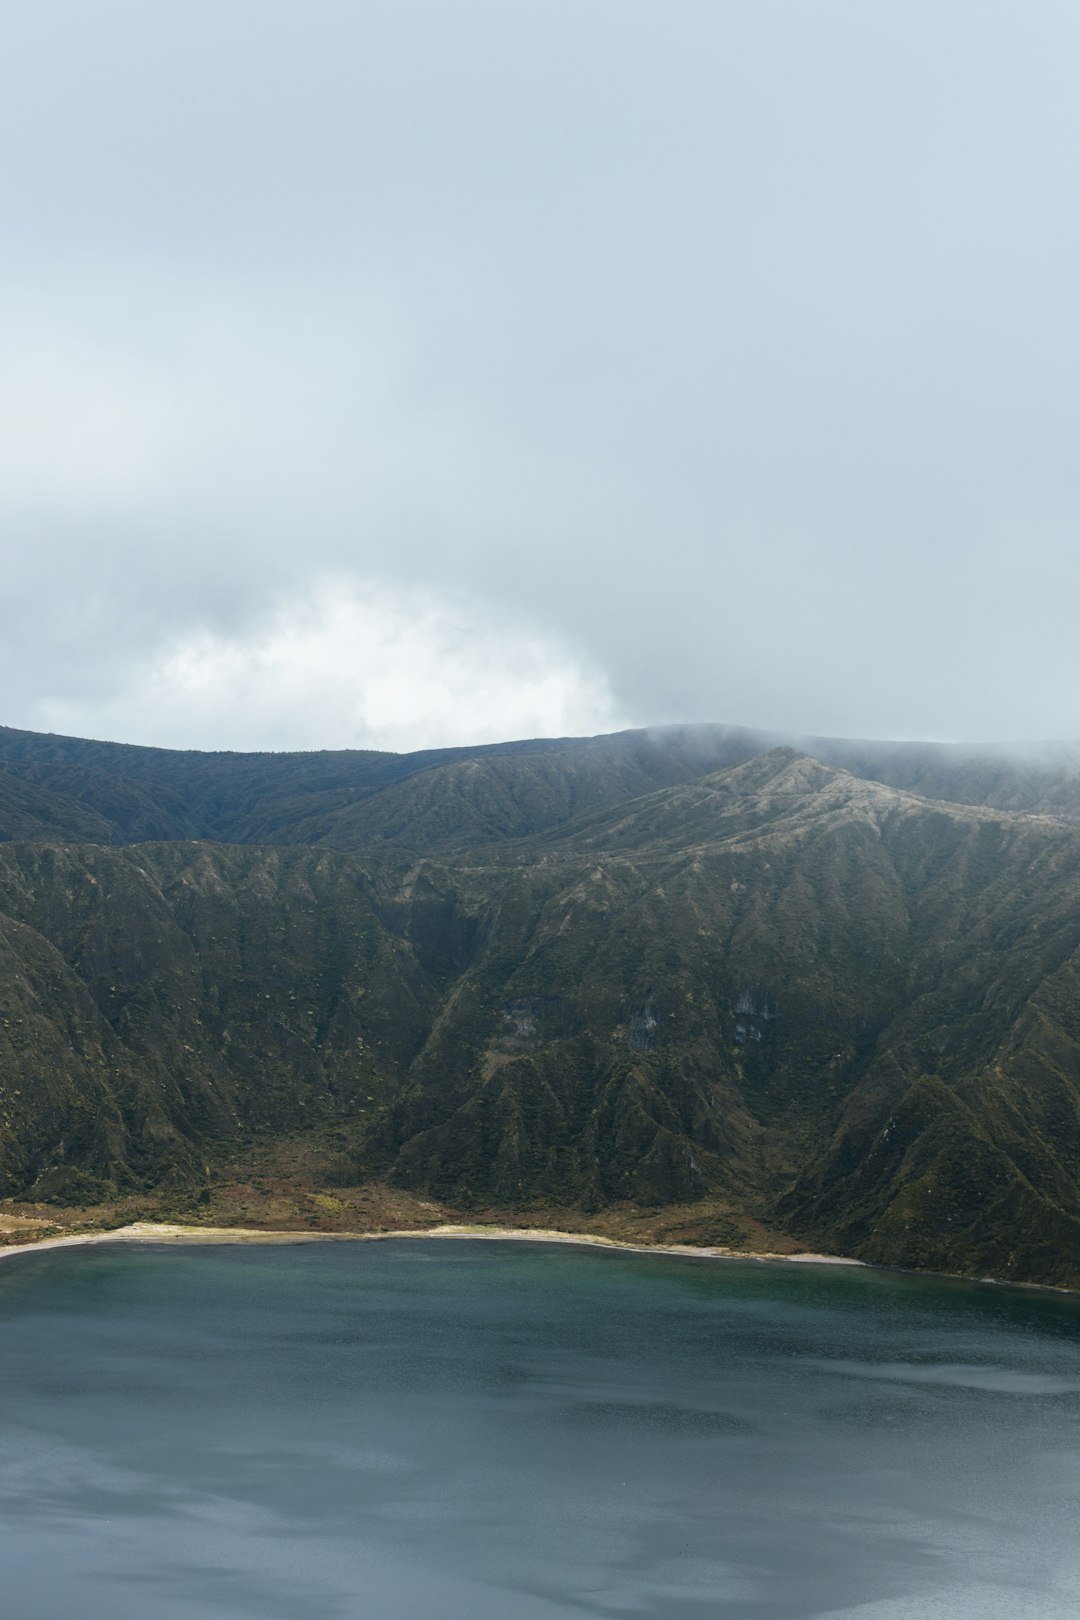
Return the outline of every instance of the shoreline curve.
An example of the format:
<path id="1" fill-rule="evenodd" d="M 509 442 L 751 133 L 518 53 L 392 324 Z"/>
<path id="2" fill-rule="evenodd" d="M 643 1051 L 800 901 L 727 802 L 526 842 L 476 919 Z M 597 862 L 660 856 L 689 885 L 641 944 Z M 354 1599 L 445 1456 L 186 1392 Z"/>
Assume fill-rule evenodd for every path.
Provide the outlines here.
<path id="1" fill-rule="evenodd" d="M 327 1242 L 378 1242 L 397 1238 L 529 1242 L 593 1247 L 614 1252 L 774 1264 L 788 1263 L 848 1267 L 1037 1293 L 1080 1298 L 1080 1288 L 1037 1282 L 881 1265 L 851 1257 L 807 1251 L 784 1253 L 773 1251 L 752 1252 L 715 1246 L 640 1243 L 594 1234 L 539 1228 L 520 1228 L 446 1223 L 427 1228 L 330 1232 L 295 1229 L 273 1230 L 245 1227 L 186 1226 L 178 1223 L 135 1222 L 119 1228 L 56 1236 L 0 1246 L 0 1263 L 5 1256 L 105 1243 L 220 1244 L 303 1244 Z"/>
<path id="2" fill-rule="evenodd" d="M 632 1242 L 595 1234 L 565 1232 L 557 1229 L 500 1227 L 444 1224 L 428 1228 L 335 1232 L 278 1230 L 244 1227 L 201 1227 L 170 1223 L 136 1222 L 119 1228 L 35 1239 L 0 1246 L 0 1262 L 7 1256 L 106 1243 L 299 1244 L 327 1242 L 373 1242 L 400 1238 L 419 1239 L 537 1242 L 583 1246 L 650 1255 L 659 1254 L 726 1260 L 833 1265 L 866 1268 L 866 1263 L 855 1258 L 809 1252 L 786 1254 L 769 1251 L 756 1253 L 719 1247 L 678 1244 L 649 1244 Z"/>

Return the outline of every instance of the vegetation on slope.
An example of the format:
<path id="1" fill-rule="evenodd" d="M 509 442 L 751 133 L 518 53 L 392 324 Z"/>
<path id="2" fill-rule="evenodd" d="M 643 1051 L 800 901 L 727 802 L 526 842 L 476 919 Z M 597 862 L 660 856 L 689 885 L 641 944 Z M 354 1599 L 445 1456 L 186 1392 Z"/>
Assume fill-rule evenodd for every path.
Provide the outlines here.
<path id="1" fill-rule="evenodd" d="M 738 1231 L 783 1227 L 792 1239 L 894 1263 L 1080 1283 L 1080 832 L 1061 819 L 919 799 L 783 748 L 680 779 L 701 761 L 701 736 L 667 753 L 662 787 L 651 740 L 631 738 L 487 751 L 405 769 L 393 756 L 348 756 L 350 770 L 384 773 L 383 784 L 338 811 L 342 843 L 360 842 L 358 805 L 374 828 L 364 848 L 173 839 L 121 843 L 17 836 L 0 848 L 0 1195 L 83 1205 L 107 1200 L 212 1197 L 223 1173 L 289 1140 L 306 1142 L 327 1196 L 351 1204 L 376 1182 L 459 1209 L 575 1210 L 595 1222 L 608 1210 L 700 1207 Z M 189 788 L 170 754 L 143 772 L 112 772 L 114 821 L 138 793 L 171 824 L 288 821 L 301 798 L 342 793 L 343 756 L 288 756 L 286 804 L 269 789 L 275 756 L 194 756 Z M 103 744 L 53 758 L 65 789 L 22 778 L 17 812 L 51 825 L 79 801 L 73 777 Z"/>

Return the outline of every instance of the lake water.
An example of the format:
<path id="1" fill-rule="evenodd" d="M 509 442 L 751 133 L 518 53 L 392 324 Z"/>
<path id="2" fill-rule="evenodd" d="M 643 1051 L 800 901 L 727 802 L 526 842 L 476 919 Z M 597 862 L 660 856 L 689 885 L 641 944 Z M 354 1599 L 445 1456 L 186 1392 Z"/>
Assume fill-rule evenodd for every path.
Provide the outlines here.
<path id="1" fill-rule="evenodd" d="M 866 1271 L 625 1255 L 540 1244 L 396 1240 L 292 1247 L 92 1247 L 0 1260 L 0 1611 L 7 1620 L 262 1620 L 801 1620 L 1075 1620 L 1080 1611 L 1080 1300 Z"/>

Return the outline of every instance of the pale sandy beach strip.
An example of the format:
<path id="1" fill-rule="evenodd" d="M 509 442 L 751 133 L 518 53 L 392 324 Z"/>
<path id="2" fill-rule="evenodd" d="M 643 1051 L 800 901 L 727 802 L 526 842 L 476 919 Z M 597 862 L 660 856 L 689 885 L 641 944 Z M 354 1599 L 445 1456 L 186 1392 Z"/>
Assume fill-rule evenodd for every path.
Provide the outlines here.
<path id="1" fill-rule="evenodd" d="M 718 1247 L 633 1243 L 596 1234 L 573 1233 L 549 1229 L 512 1228 L 460 1225 L 441 1225 L 429 1228 L 348 1232 L 327 1232 L 296 1230 L 274 1231 L 251 1228 L 201 1227 L 167 1223 L 140 1222 L 110 1230 L 37 1239 L 0 1247 L 0 1258 L 31 1252 L 106 1243 L 237 1243 L 286 1244 L 343 1241 L 378 1241 L 400 1238 L 507 1241 L 553 1243 L 593 1247 L 650 1255 L 663 1254 L 713 1259 L 857 1266 L 865 1265 L 857 1259 L 809 1252 L 786 1254 L 770 1252 L 754 1253 Z"/>

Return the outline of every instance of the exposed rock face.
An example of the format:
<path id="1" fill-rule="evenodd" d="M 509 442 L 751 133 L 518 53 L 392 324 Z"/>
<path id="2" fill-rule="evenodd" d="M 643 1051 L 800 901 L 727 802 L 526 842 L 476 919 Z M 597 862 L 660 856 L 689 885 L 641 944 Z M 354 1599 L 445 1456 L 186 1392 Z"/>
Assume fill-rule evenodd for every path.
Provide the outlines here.
<path id="1" fill-rule="evenodd" d="M 0 1034 L 0 1193 L 88 1201 L 105 1191 L 196 1183 L 253 1131 L 285 1132 L 332 1120 L 347 1141 L 334 1175 L 380 1175 L 461 1204 L 680 1202 L 714 1191 L 805 1239 L 875 1260 L 1080 1283 L 1080 829 L 1073 825 L 1071 766 L 976 768 L 967 755 L 953 777 L 958 796 L 992 776 L 992 797 L 1038 803 L 1042 814 L 917 797 L 784 747 L 755 754 L 750 733 L 692 727 L 663 746 L 644 734 L 441 755 L 188 756 L 0 732 Z"/>

